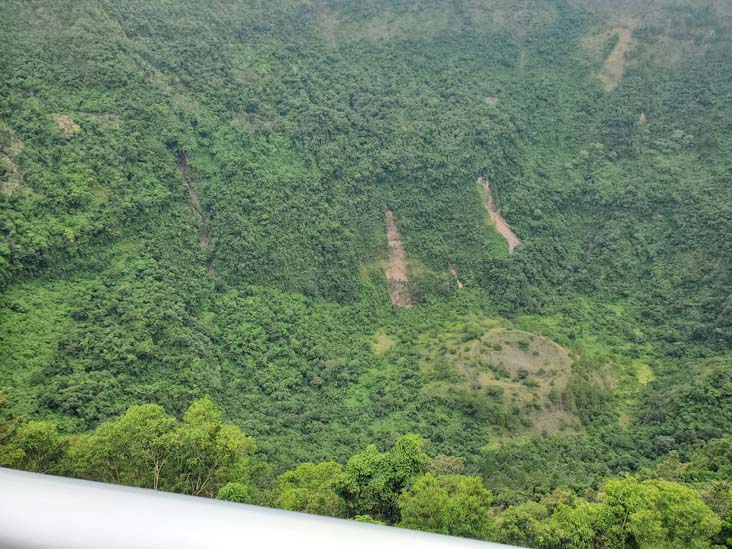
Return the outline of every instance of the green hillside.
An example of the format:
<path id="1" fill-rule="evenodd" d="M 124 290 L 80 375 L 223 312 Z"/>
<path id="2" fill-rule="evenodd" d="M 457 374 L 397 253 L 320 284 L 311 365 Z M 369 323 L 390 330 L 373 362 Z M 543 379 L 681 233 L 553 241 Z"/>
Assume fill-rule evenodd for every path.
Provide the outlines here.
<path id="1" fill-rule="evenodd" d="M 538 547 L 732 547 L 732 87 L 732 7 L 727 0 L 454 0 L 267 0 L 4 0 L 0 5 L 0 382 L 0 465 L 195 494 Z M 193 485 L 190 459 L 204 439 L 217 467 L 210 486 Z M 139 469 L 153 447 L 171 453 L 164 473 Z M 521 243 L 510 251 L 502 221 Z"/>

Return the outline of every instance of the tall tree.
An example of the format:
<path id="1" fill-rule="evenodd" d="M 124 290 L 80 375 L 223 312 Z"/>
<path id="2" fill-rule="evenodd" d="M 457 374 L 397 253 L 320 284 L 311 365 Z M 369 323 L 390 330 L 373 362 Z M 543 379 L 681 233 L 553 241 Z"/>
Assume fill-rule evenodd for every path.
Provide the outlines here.
<path id="1" fill-rule="evenodd" d="M 210 399 L 205 398 L 194 401 L 184 415 L 183 423 L 175 432 L 173 437 L 174 457 L 173 467 L 177 474 L 176 488 L 182 492 L 200 496 L 215 497 L 220 489 L 228 482 L 240 482 L 247 479 L 248 458 L 255 450 L 255 442 L 253 438 L 245 435 L 237 426 L 223 424 L 221 413 Z"/>
<path id="2" fill-rule="evenodd" d="M 704 549 L 711 546 L 711 539 L 720 531 L 721 521 L 704 502 L 698 492 L 689 487 L 673 482 L 658 480 L 638 481 L 631 477 L 620 480 L 608 480 L 600 494 L 601 505 L 596 526 L 606 548 L 618 548 L 630 546 L 643 547 Z"/>
<path id="3" fill-rule="evenodd" d="M 68 440 L 60 435 L 55 424 L 43 421 L 31 421 L 19 427 L 9 447 L 17 449 L 16 461 L 13 465 L 25 470 L 43 473 L 54 473 L 61 472 L 62 463 L 68 450 Z"/>
<path id="4" fill-rule="evenodd" d="M 345 502 L 336 490 L 336 483 L 342 474 L 343 468 L 340 464 L 333 462 L 324 462 L 319 464 L 304 463 L 292 470 L 284 473 L 278 477 L 275 490 L 277 506 L 285 509 L 323 515 L 339 517 L 345 517 L 347 510 Z"/>
<path id="5" fill-rule="evenodd" d="M 338 482 L 338 489 L 345 499 L 352 515 L 366 515 L 395 524 L 399 519 L 398 498 L 402 491 L 410 487 L 416 478 L 424 473 L 428 459 L 422 448 L 424 443 L 417 435 L 406 435 L 398 438 L 393 448 L 386 452 L 380 453 L 374 444 L 370 446 L 364 451 L 351 457 L 347 462 L 344 474 Z"/>
<path id="6" fill-rule="evenodd" d="M 174 453 L 174 434 L 176 427 L 175 419 L 167 415 L 159 405 L 150 404 L 138 406 L 132 406 L 117 420 L 101 424 L 93 434 L 80 436 L 74 441 L 71 453 L 73 471 L 80 476 L 105 482 L 157 489 L 161 488 L 170 489 L 169 483 L 173 476 L 173 472 L 169 470 Z"/>
<path id="7" fill-rule="evenodd" d="M 400 526 L 446 534 L 479 539 L 491 539 L 493 531 L 494 521 L 491 511 L 492 495 L 484 486 L 481 478 L 458 475 L 435 477 L 430 472 L 415 481 L 412 487 L 399 497 L 399 506 L 401 514 Z"/>

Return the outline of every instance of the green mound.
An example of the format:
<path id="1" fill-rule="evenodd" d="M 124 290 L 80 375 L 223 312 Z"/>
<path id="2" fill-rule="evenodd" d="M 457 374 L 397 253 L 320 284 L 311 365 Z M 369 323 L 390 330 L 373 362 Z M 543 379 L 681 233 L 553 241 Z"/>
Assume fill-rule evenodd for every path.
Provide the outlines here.
<path id="1" fill-rule="evenodd" d="M 579 426 L 578 418 L 564 406 L 563 396 L 571 378 L 573 361 L 569 351 L 547 338 L 531 333 L 503 328 L 472 325 L 457 333 L 448 332 L 420 347 L 420 367 L 429 380 L 423 388 L 427 393 L 448 400 L 454 400 L 465 406 L 475 408 L 475 414 L 499 428 L 515 430 L 524 429 L 542 433 L 576 430 Z"/>

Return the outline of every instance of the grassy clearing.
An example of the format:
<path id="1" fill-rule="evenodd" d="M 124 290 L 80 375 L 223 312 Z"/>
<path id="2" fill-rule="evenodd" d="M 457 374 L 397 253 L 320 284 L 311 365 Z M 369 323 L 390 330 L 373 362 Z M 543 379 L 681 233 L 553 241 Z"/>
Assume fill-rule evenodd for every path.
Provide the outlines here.
<path id="1" fill-rule="evenodd" d="M 618 402 L 617 406 L 618 422 L 623 428 L 629 428 L 631 425 L 635 416 L 635 410 L 642 396 L 642 393 L 646 385 L 655 379 L 655 374 L 650 365 L 641 360 L 634 360 L 624 368 L 625 375 L 618 386 L 616 395 Z"/>
<path id="2" fill-rule="evenodd" d="M 373 340 L 371 344 L 371 348 L 374 353 L 378 355 L 383 355 L 395 346 L 396 340 L 394 337 L 380 332 L 375 335 Z"/>
<path id="3" fill-rule="evenodd" d="M 494 321 L 485 320 L 447 326 L 444 332 L 425 338 L 420 347 L 420 368 L 427 378 L 424 390 L 428 394 L 466 406 L 495 426 L 517 432 L 524 430 L 547 433 L 577 429 L 579 425 L 576 416 L 562 408 L 561 395 L 568 384 L 572 373 L 572 358 L 569 351 L 549 339 L 533 333 L 511 329 Z"/>

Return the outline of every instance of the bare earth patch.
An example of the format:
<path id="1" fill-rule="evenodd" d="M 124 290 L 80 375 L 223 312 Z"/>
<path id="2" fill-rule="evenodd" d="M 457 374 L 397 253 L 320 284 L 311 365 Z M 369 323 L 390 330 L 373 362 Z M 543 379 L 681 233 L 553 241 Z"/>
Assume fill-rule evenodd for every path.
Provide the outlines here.
<path id="1" fill-rule="evenodd" d="M 641 112 L 639 118 L 639 124 L 642 125 L 646 124 L 647 122 L 647 118 L 644 112 Z"/>
<path id="2" fill-rule="evenodd" d="M 8 152 L 11 157 L 15 157 L 21 153 L 23 149 L 23 145 L 21 141 L 17 141 L 12 143 L 10 147 Z"/>
<path id="3" fill-rule="evenodd" d="M 449 267 L 449 271 L 455 278 L 458 289 L 463 289 L 464 285 L 462 281 L 459 278 L 457 270 L 455 265 L 450 263 Z"/>
<path id="4" fill-rule="evenodd" d="M 497 210 L 489 181 L 483 177 L 478 177 L 478 183 L 483 190 L 485 195 L 484 204 L 490 218 L 496 229 L 506 240 L 508 244 L 510 254 L 513 254 L 515 248 L 521 244 L 521 242 L 508 223 L 502 216 L 499 210 Z"/>
<path id="5" fill-rule="evenodd" d="M 385 271 L 386 276 L 392 303 L 399 306 L 406 307 L 412 307 L 411 294 L 408 285 L 407 263 L 404 249 L 392 210 L 386 209 L 385 214 L 387 233 L 387 239 L 389 251 L 389 259 Z"/>
<path id="6" fill-rule="evenodd" d="M 18 141 L 13 143 L 9 148 L 6 153 L 0 151 L 0 161 L 5 167 L 6 172 L 4 179 L 0 183 L 0 193 L 9 196 L 22 185 L 22 178 L 13 159 L 22 151 L 22 143 Z"/>
<path id="7" fill-rule="evenodd" d="M 639 24 L 639 20 L 627 17 L 613 21 L 612 26 L 597 28 L 583 40 L 583 46 L 596 57 L 602 53 L 611 38 L 617 37 L 617 41 L 610 52 L 604 60 L 597 76 L 606 91 L 612 91 L 619 85 L 625 72 L 626 54 L 634 50 L 637 45 L 633 38 L 633 31 Z"/>
<path id="8" fill-rule="evenodd" d="M 550 433 L 577 428 L 578 421 L 575 415 L 563 408 L 561 396 L 571 377 L 573 360 L 567 350 L 549 339 L 527 332 L 497 327 L 470 325 L 462 332 L 447 333 L 426 343 L 420 350 L 420 369 L 432 380 L 425 385 L 424 390 L 433 396 L 473 401 L 511 416 L 517 408 L 526 419 L 524 426 L 534 432 Z M 494 411 L 490 417 L 497 417 Z"/>
<path id="9" fill-rule="evenodd" d="M 205 263 L 206 269 L 209 275 L 214 275 L 213 267 L 207 253 L 209 248 L 209 236 L 207 232 L 205 220 L 200 205 L 198 197 L 188 178 L 187 171 L 187 153 L 184 151 L 179 151 L 177 165 L 180 173 L 181 179 L 189 194 L 191 206 L 198 225 L 201 248 L 207 256 Z"/>
<path id="10" fill-rule="evenodd" d="M 625 55 L 634 47 L 632 35 L 632 28 L 618 28 L 616 32 L 618 37 L 618 41 L 606 60 L 600 73 L 599 77 L 606 91 L 612 91 L 617 87 L 623 78 L 625 65 Z"/>
<path id="11" fill-rule="evenodd" d="M 74 122 L 69 116 L 61 114 L 54 114 L 53 117 L 59 129 L 63 132 L 66 137 L 72 136 L 80 131 L 79 125 Z"/>
<path id="12" fill-rule="evenodd" d="M 7 172 L 4 180 L 0 182 L 0 192 L 8 196 L 12 195 L 13 191 L 20 185 L 17 176 L 17 168 L 12 159 L 8 156 L 4 154 L 0 154 L 0 160 L 5 166 Z"/>
<path id="13" fill-rule="evenodd" d="M 494 106 L 498 103 L 498 98 L 494 96 L 491 96 L 484 98 L 484 102 L 489 105 Z"/>

